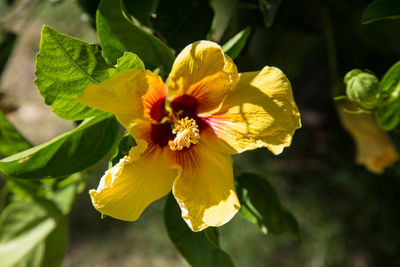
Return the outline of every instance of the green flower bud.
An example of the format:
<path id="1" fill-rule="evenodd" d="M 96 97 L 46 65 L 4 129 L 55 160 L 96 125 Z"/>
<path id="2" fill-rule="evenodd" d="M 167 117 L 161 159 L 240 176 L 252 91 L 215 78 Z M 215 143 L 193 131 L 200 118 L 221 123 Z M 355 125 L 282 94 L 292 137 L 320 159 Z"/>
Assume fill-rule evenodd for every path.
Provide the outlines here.
<path id="1" fill-rule="evenodd" d="M 367 109 L 372 109 L 376 108 L 379 104 L 379 82 L 378 78 L 374 75 L 370 73 L 364 72 L 358 69 L 354 69 L 347 73 L 344 78 L 344 82 L 346 83 L 346 93 L 348 98 L 352 101 L 356 102 L 363 107 Z"/>

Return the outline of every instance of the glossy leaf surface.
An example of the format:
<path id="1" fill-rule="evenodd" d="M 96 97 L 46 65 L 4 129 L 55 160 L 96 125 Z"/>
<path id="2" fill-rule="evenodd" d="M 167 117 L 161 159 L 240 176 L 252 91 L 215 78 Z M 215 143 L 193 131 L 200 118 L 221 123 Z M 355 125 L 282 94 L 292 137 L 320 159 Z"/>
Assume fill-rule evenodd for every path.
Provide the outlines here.
<path id="1" fill-rule="evenodd" d="M 181 211 L 175 199 L 171 193 L 167 198 L 164 210 L 164 220 L 169 237 L 183 257 L 194 267 L 225 267 L 234 266 L 232 261 L 228 254 L 215 245 L 217 241 L 217 236 L 215 232 L 211 232 L 217 230 L 206 230 L 209 232 L 207 238 L 205 231 L 199 232 L 192 232 L 184 221 L 181 216 Z"/>
<path id="2" fill-rule="evenodd" d="M 237 184 L 237 192 L 242 206 L 241 211 L 249 221 L 257 223 L 263 233 L 270 233 L 276 235 L 280 235 L 285 233 L 289 233 L 300 239 L 299 227 L 295 217 L 284 207 L 281 204 L 278 196 L 271 184 L 266 180 L 255 174 L 249 173 L 242 173 L 236 178 Z"/>
<path id="3" fill-rule="evenodd" d="M 97 31 L 99 40 L 102 47 L 104 56 L 113 64 L 116 64 L 118 58 L 122 56 L 126 52 L 132 52 L 138 55 L 143 61 L 147 68 L 152 69 L 163 65 L 168 72 L 173 62 L 174 57 L 170 49 L 161 41 L 159 39 L 132 22 L 125 13 L 121 4 L 121 0 L 102 0 L 98 8 L 96 18 Z"/>
<path id="4" fill-rule="evenodd" d="M 51 140 L 43 144 L 6 158 L 0 160 L 0 171 L 9 176 L 27 179 L 50 178 L 55 178 L 69 175 L 87 168 L 98 162 L 106 155 L 113 145 L 118 133 L 120 127 L 117 121 L 108 114 L 104 113 L 104 115 L 88 119 L 75 129 Z"/>
<path id="5" fill-rule="evenodd" d="M 378 20 L 387 19 L 399 19 L 400 17 L 400 1 L 396 0 L 375 0 L 367 6 L 362 15 L 361 22 L 364 24 L 370 23 Z"/>

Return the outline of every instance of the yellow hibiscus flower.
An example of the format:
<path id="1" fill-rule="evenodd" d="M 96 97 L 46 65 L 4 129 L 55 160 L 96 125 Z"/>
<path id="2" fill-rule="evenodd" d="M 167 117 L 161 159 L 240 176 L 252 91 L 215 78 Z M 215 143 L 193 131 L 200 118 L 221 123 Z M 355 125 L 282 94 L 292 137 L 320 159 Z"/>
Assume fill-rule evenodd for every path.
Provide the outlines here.
<path id="1" fill-rule="evenodd" d="M 293 98 L 290 82 L 278 68 L 266 67 L 257 72 L 238 73 L 237 68 L 230 57 L 224 54 L 220 46 L 215 43 L 207 41 L 199 41 L 188 46 L 179 54 L 174 63 L 165 85 L 160 77 L 148 70 L 131 69 L 124 71 L 101 83 L 88 86 L 79 98 L 80 102 L 90 107 L 113 113 L 123 126 L 130 131 L 137 144 L 120 162 L 106 172 L 96 190 L 90 190 L 93 205 L 99 211 L 114 218 L 130 221 L 136 220 L 150 203 L 166 195 L 171 189 L 182 211 L 182 217 L 193 231 L 199 231 L 211 226 L 219 226 L 227 222 L 236 214 L 240 207 L 234 186 L 233 168 L 230 155 L 261 147 L 266 147 L 275 154 L 281 153 L 284 148 L 290 145 L 294 131 L 301 126 L 300 115 Z"/>
<path id="2" fill-rule="evenodd" d="M 349 133 L 352 137 L 356 146 L 356 161 L 358 164 L 365 165 L 366 169 L 371 172 L 377 174 L 382 174 L 385 168 L 389 167 L 398 161 L 399 156 L 393 143 L 388 134 L 384 131 L 381 128 L 378 124 L 374 115 L 370 114 L 351 114 L 345 111 L 345 109 L 354 110 L 358 107 L 350 103 L 342 104 L 338 109 L 339 115 L 343 126 Z"/>

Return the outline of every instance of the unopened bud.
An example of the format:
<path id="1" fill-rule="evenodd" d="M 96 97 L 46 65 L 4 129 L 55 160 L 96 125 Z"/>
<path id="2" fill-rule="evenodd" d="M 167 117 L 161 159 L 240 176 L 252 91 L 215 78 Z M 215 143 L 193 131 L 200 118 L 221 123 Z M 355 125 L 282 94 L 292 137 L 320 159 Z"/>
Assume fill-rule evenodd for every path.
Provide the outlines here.
<path id="1" fill-rule="evenodd" d="M 376 108 L 379 104 L 379 82 L 378 78 L 374 75 L 370 73 L 364 72 L 358 69 L 354 69 L 347 73 L 344 78 L 344 82 L 346 83 L 346 93 L 349 100 L 356 102 L 363 107 L 367 109 L 372 109 Z"/>

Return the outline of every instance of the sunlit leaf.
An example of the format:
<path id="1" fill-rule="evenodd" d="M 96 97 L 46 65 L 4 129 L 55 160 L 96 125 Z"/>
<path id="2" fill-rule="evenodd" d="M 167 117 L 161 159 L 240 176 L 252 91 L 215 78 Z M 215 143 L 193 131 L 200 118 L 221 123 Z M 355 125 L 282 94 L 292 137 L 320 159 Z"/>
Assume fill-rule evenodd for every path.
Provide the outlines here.
<path id="1" fill-rule="evenodd" d="M 122 56 L 126 51 L 135 53 L 142 59 L 147 68 L 152 69 L 163 65 L 167 73 L 173 63 L 174 57 L 170 49 L 161 41 L 156 37 L 146 31 L 133 23 L 127 16 L 122 8 L 121 3 L 122 0 L 102 0 L 98 8 L 96 16 L 96 21 L 98 37 L 103 50 L 104 55 L 112 64 L 116 63 L 118 58 Z"/>
<path id="2" fill-rule="evenodd" d="M 141 60 L 136 54 L 129 52 L 125 52 L 122 57 L 121 57 L 117 59 L 116 69 L 119 73 L 120 72 L 124 70 L 131 69 L 131 68 L 144 70 L 145 68 L 144 64 Z"/>
<path id="3" fill-rule="evenodd" d="M 228 254 L 215 245 L 217 241 L 215 230 L 207 230 L 208 238 L 204 231 L 200 232 L 192 232 L 184 221 L 181 216 L 181 211 L 177 203 L 172 194 L 170 194 L 167 199 L 164 210 L 164 220 L 169 237 L 183 257 L 194 267 L 225 267 L 234 266 L 232 261 Z"/>
<path id="4" fill-rule="evenodd" d="M 50 106 L 57 115 L 65 119 L 74 120 L 81 120 L 102 113 L 101 111 L 90 108 L 79 103 L 76 99 L 88 85 L 100 82 L 116 74 L 116 70 L 112 67 L 108 66 L 102 57 L 100 52 L 96 45 L 87 43 L 72 37 L 62 34 L 47 26 L 43 26 L 40 45 L 40 51 L 37 56 L 36 61 L 36 77 L 35 82 L 41 94 L 45 99 L 46 104 Z"/>
<path id="5" fill-rule="evenodd" d="M 397 100 L 387 105 L 381 107 L 376 110 L 375 114 L 378 122 L 383 129 L 387 131 L 390 131 L 394 129 L 399 125 L 400 121 L 400 99 L 397 99 Z"/>
<path id="6" fill-rule="evenodd" d="M 281 204 L 278 196 L 274 189 L 268 181 L 254 174 L 248 173 L 242 173 L 236 178 L 237 184 L 237 192 L 242 206 L 241 210 L 244 209 L 244 217 L 248 219 L 252 222 L 256 221 L 262 232 L 276 235 L 280 235 L 284 233 L 288 233 L 293 235 L 298 238 L 300 238 L 299 226 L 294 216 L 284 207 Z"/>
<path id="7" fill-rule="evenodd" d="M 160 0 L 156 12 L 156 17 L 154 20 L 154 29 L 160 32 L 167 41 L 168 45 L 179 50 L 183 48 L 187 45 L 198 40 L 205 39 L 206 35 L 210 31 L 213 18 L 213 11 L 207 0 L 200 1 L 196 0 L 187 0 L 183 1 L 179 0 Z"/>
<path id="8" fill-rule="evenodd" d="M 361 22 L 364 24 L 370 23 L 378 20 L 387 19 L 399 19 L 400 17 L 400 1 L 398 0 L 375 0 L 367 6 L 362 15 Z"/>
<path id="9" fill-rule="evenodd" d="M 382 94 L 384 94 L 384 97 L 390 97 L 390 93 L 391 95 L 396 89 L 400 92 L 399 82 L 400 84 L 400 61 L 398 61 L 387 71 L 381 80 L 379 85 L 379 89 Z"/>
<path id="10" fill-rule="evenodd" d="M 246 44 L 248 38 L 251 32 L 251 27 L 247 27 L 247 28 L 243 30 L 238 33 L 232 38 L 222 46 L 223 51 L 227 54 L 233 59 L 237 57 L 240 53 Z"/>
<path id="11" fill-rule="evenodd" d="M 30 143 L 23 137 L 7 119 L 1 110 L 0 112 L 0 153 L 7 156 L 14 154 L 27 149 L 31 147 Z"/>
<path id="12" fill-rule="evenodd" d="M 382 128 L 387 131 L 393 130 L 397 127 L 400 122 L 400 61 L 398 61 L 386 72 L 384 76 L 381 80 L 379 84 L 379 89 L 381 96 L 382 101 L 387 103 L 387 104 L 378 108 L 375 113 L 377 120 Z"/>
<path id="13" fill-rule="evenodd" d="M 261 12 L 264 18 L 264 21 L 267 27 L 270 27 L 273 23 L 274 19 L 280 4 L 281 4 L 282 0 L 259 0 L 259 4 Z"/>
<path id="14" fill-rule="evenodd" d="M 47 26 L 43 26 L 40 46 L 40 50 L 36 60 L 36 78 L 35 82 L 41 94 L 45 99 L 46 104 L 52 107 L 53 111 L 59 116 L 65 119 L 74 120 L 79 120 L 87 118 L 103 113 L 103 112 L 88 107 L 79 103 L 76 99 L 88 85 L 100 82 L 115 75 L 117 72 L 129 68 L 143 68 L 143 63 L 137 56 L 132 53 L 122 53 L 117 66 L 109 66 L 105 61 L 96 45 L 87 43 L 72 37 L 62 34 Z"/>
<path id="15" fill-rule="evenodd" d="M 105 113 L 103 115 L 85 120 L 80 126 L 73 130 L 49 141 L 43 144 L 32 148 L 4 159 L 0 160 L 0 171 L 9 176 L 26 179 L 45 178 L 53 178 L 66 176 L 85 169 L 100 161 L 108 152 L 112 147 L 119 131 L 119 125 L 114 118 Z"/>

